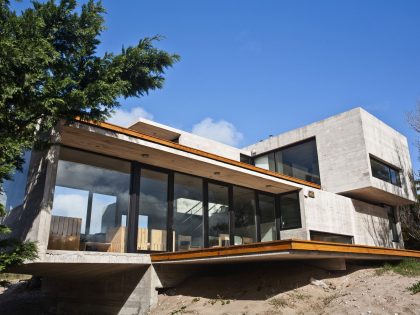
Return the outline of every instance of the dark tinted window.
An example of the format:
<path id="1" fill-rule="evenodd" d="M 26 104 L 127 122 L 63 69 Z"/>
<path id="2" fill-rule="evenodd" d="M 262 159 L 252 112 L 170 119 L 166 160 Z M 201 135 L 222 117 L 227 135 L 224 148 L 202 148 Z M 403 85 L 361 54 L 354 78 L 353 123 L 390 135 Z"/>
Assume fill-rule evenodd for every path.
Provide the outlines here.
<path id="1" fill-rule="evenodd" d="M 252 158 L 250 156 L 242 154 L 240 154 L 240 162 L 246 163 L 248 164 L 252 164 Z"/>
<path id="2" fill-rule="evenodd" d="M 353 242 L 353 237 L 351 236 L 336 234 L 320 232 L 310 231 L 310 236 L 311 240 L 318 241 L 331 242 L 348 244 L 352 244 Z"/>
<path id="3" fill-rule="evenodd" d="M 237 245 L 251 243 L 255 242 L 256 231 L 255 222 L 255 197 L 254 190 L 234 186 L 233 191 L 233 197 L 235 217 L 234 240 L 234 244 Z"/>
<path id="4" fill-rule="evenodd" d="M 264 155 L 259 156 L 254 159 L 255 166 L 256 166 L 301 179 L 318 184 L 320 184 L 320 178 L 316 143 L 315 138 L 307 141 L 301 142 L 269 153 Z"/>
<path id="5" fill-rule="evenodd" d="M 399 174 L 399 170 L 388 165 L 372 157 L 370 158 L 372 174 L 375 177 L 390 183 L 394 185 L 401 186 L 400 178 Z"/>
<path id="6" fill-rule="evenodd" d="M 300 228 L 301 226 L 300 206 L 299 203 L 299 196 L 297 192 L 283 195 L 280 196 L 280 202 L 281 224 L 281 228 L 284 229 Z"/>

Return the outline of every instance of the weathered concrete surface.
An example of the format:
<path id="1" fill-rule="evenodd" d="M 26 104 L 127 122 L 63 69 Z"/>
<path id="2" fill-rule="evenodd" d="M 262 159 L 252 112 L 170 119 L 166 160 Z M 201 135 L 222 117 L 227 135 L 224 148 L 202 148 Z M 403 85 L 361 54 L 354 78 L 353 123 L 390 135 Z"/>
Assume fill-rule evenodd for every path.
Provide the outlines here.
<path id="1" fill-rule="evenodd" d="M 29 240 L 37 242 L 39 255 L 43 255 L 47 249 L 50 222 L 51 218 L 52 200 L 55 183 L 56 170 L 59 150 L 59 146 L 54 145 L 45 151 L 32 151 L 31 160 L 29 170 L 25 198 L 23 206 L 12 210 L 5 219 L 4 223 L 12 229 L 12 237 L 22 240 Z"/>
<path id="2" fill-rule="evenodd" d="M 413 175 L 407 140 L 404 136 L 361 108 L 356 108 L 351 110 L 301 128 L 272 137 L 250 146 L 244 149 L 259 154 L 297 142 L 313 137 L 316 138 L 322 189 L 330 192 L 344 194 L 356 198 L 379 203 L 387 203 L 391 205 L 400 205 L 415 201 L 414 188 L 411 179 Z M 401 174 L 402 188 L 372 177 L 369 155 L 374 156 L 402 170 Z"/>
<path id="3" fill-rule="evenodd" d="M 239 149 L 229 145 L 207 138 L 202 137 L 195 134 L 178 129 L 155 122 L 147 119 L 141 118 L 138 122 L 129 127 L 129 128 L 137 131 L 143 133 L 149 134 L 153 136 L 159 137 L 159 134 L 152 134 L 148 133 L 148 130 L 143 130 L 145 126 L 149 127 L 154 127 L 157 129 L 161 129 L 163 134 L 166 131 L 174 134 L 179 136 L 178 143 L 187 146 L 222 156 L 233 160 L 240 161 L 240 154 L 244 154 L 250 156 L 250 152 L 243 149 Z"/>
<path id="4" fill-rule="evenodd" d="M 152 289 L 151 285 L 152 275 L 151 267 L 142 266 L 144 267 L 137 267 L 100 277 L 86 275 L 82 277 L 67 276 L 63 275 L 57 278 L 53 277 L 47 277 L 43 278 L 42 288 L 51 300 L 52 310 L 54 314 L 121 314 L 128 315 L 147 314 L 151 306 L 151 302 L 155 303 L 157 296 L 157 291 Z M 156 296 L 152 297 L 154 293 Z"/>
<path id="5" fill-rule="evenodd" d="M 344 235 L 353 236 L 355 244 L 361 244 L 397 248 L 404 248 L 400 223 L 396 223 L 400 241 L 398 242 L 392 242 L 390 227 L 386 208 L 346 197 L 325 191 L 312 189 L 303 189 L 300 195 L 306 219 L 306 228 L 308 231 L 317 231 Z M 308 197 L 308 190 L 314 191 L 314 198 Z"/>

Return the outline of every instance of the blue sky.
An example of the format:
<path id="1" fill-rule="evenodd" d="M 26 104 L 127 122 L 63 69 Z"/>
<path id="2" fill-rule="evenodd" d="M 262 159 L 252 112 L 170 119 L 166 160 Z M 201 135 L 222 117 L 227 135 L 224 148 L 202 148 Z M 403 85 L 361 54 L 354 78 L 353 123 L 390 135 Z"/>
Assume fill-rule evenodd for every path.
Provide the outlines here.
<path id="1" fill-rule="evenodd" d="M 278 134 L 353 108 L 361 106 L 408 137 L 415 169 L 420 169 L 415 135 L 407 126 L 406 113 L 414 109 L 420 98 L 420 1 L 365 0 L 361 1 L 248 1 L 244 0 L 170 1 L 126 1 L 105 0 L 107 29 L 103 34 L 98 55 L 106 51 L 119 52 L 122 46 L 135 45 L 140 38 L 157 34 L 165 36 L 165 40 L 157 44 L 158 47 L 181 55 L 181 61 L 168 71 L 164 88 L 141 99 L 122 100 L 122 110 L 127 111 L 130 116 L 143 115 L 159 122 L 189 131 L 201 127 L 204 119 L 221 132 L 231 133 L 228 141 L 242 147 L 274 134 Z"/>

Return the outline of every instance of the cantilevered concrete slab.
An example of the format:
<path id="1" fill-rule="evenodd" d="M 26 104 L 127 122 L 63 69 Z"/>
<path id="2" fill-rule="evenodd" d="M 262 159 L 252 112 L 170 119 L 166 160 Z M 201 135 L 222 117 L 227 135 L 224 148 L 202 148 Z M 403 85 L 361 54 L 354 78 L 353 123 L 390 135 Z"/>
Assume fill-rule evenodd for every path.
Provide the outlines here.
<path id="1" fill-rule="evenodd" d="M 218 155 L 199 150 L 164 139 L 157 138 L 124 128 L 105 123 L 97 124 L 77 123 L 71 126 L 62 126 L 60 143 L 72 147 L 82 149 L 89 148 L 90 151 L 124 159 L 137 161 L 142 163 L 221 181 L 273 193 L 281 193 L 293 191 L 306 187 L 320 188 L 319 185 L 289 176 L 270 171 Z"/>
<path id="2" fill-rule="evenodd" d="M 139 268 L 148 268 L 151 264 L 150 255 L 144 254 L 115 253 L 103 252 L 73 251 L 49 250 L 45 254 L 41 254 L 40 258 L 32 262 L 11 269 L 10 272 L 29 274 L 52 277 L 70 278 L 75 276 L 80 277 L 95 277 L 135 270 Z"/>

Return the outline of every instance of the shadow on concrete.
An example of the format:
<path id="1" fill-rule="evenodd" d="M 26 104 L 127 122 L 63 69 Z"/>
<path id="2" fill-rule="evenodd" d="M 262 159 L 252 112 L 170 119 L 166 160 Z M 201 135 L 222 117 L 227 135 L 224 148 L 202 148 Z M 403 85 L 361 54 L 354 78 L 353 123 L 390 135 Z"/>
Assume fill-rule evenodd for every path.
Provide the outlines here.
<path id="1" fill-rule="evenodd" d="M 147 271 L 147 267 L 136 268 L 109 274 L 96 274 L 92 276 L 75 277 L 72 273 L 69 277 L 64 274 L 58 278 L 52 277 L 41 279 L 41 289 L 31 289 L 27 287 L 25 283 L 15 284 L 0 295 L 0 312 L 2 315 L 15 314 L 116 314 L 125 313 L 125 310 L 132 310 L 126 314 L 139 314 L 144 305 L 141 305 L 143 295 L 147 299 L 147 292 L 143 293 L 144 289 L 140 281 L 144 276 Z"/>

